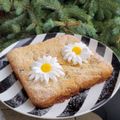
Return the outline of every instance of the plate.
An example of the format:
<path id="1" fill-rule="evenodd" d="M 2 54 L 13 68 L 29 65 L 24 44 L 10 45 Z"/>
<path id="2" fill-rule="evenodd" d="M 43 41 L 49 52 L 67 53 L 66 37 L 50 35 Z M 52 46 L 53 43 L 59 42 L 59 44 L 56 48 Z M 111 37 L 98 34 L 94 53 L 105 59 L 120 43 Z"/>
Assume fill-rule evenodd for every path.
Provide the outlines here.
<path id="1" fill-rule="evenodd" d="M 50 33 L 48 34 L 43 34 L 35 36 L 31 38 L 27 38 L 19 41 L 11 45 L 3 51 L 0 54 L 0 98 L 1 102 L 13 110 L 26 115 L 39 118 L 52 119 L 61 119 L 74 117 L 79 116 L 97 109 L 103 105 L 107 102 L 112 98 L 119 88 L 120 84 L 120 63 L 118 58 L 117 57 L 110 48 L 94 39 L 79 35 L 75 34 L 74 35 L 84 42 L 91 50 L 95 51 L 104 58 L 107 62 L 111 63 L 114 69 L 111 78 L 108 80 L 99 84 L 95 85 L 92 87 L 88 89 L 82 91 L 76 95 L 71 97 L 71 98 L 66 100 L 62 103 L 60 103 L 56 104 L 51 107 L 45 109 L 41 109 L 34 106 L 29 99 L 25 91 L 19 81 L 16 77 L 11 67 L 10 66 L 9 62 L 6 57 L 6 54 L 11 50 L 18 47 L 25 46 L 31 44 L 35 44 L 41 42 L 43 42 L 50 38 L 60 35 L 65 34 L 63 33 Z"/>

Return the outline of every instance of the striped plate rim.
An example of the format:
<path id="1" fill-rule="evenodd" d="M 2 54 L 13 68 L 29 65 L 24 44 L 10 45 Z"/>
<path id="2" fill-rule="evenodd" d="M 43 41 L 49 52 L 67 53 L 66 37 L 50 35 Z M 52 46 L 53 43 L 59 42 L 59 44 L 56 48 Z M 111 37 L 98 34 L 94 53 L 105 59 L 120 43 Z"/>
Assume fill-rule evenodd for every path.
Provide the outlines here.
<path id="1" fill-rule="evenodd" d="M 110 48 L 109 48 L 103 44 L 91 38 L 75 34 L 73 35 L 80 39 L 91 49 L 99 54 L 104 57 L 104 59 L 111 63 L 113 65 L 114 69 L 113 75 L 109 80 L 94 86 L 89 89 L 85 90 L 84 90 L 75 96 L 74 96 L 62 103 L 56 104 L 49 108 L 44 109 L 40 109 L 33 106 L 28 97 L 26 93 L 19 82 L 16 78 L 13 71 L 12 70 L 6 57 L 7 52 L 14 48 L 24 46 L 31 44 L 35 44 L 39 42 L 42 42 L 48 39 L 56 36 L 66 34 L 64 33 L 48 33 L 50 34 L 45 34 L 37 35 L 31 38 L 27 38 L 23 40 L 21 40 L 11 45 L 3 51 L 0 54 L 0 96 L 1 102 L 10 108 L 18 112 L 26 115 L 35 117 L 39 118 L 52 119 L 61 119 L 74 117 L 79 116 L 92 111 L 100 107 L 105 104 L 108 100 L 110 100 L 117 91 L 120 85 L 120 63 L 117 57 Z M 92 99 L 90 98 L 94 98 L 94 100 Z"/>

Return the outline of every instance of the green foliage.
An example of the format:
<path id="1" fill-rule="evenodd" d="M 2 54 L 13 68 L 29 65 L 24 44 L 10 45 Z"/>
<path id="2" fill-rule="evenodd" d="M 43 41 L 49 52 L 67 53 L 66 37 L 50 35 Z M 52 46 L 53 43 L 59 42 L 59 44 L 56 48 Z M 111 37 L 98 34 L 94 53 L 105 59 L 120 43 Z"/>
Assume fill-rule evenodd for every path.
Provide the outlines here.
<path id="1" fill-rule="evenodd" d="M 54 10 L 59 10 L 61 7 L 61 5 L 58 0 L 36 0 L 36 3 L 43 7 L 44 8 Z"/>
<path id="2" fill-rule="evenodd" d="M 95 27 L 89 24 L 81 23 L 80 25 L 76 27 L 71 27 L 71 29 L 70 27 L 71 31 L 75 31 L 73 32 L 77 34 L 78 33 L 84 35 L 86 35 L 92 37 L 92 36 L 97 37 L 96 33 L 96 29 L 94 28 Z"/>
<path id="3" fill-rule="evenodd" d="M 81 0 L 79 0 L 79 3 L 83 5 L 83 7 L 82 5 L 83 9 L 85 9 L 88 13 L 90 15 L 96 19 L 101 21 L 102 20 L 110 19 L 111 18 L 117 15 L 120 15 L 120 4 L 119 4 L 113 0 L 84 0 L 84 2 Z"/>
<path id="4" fill-rule="evenodd" d="M 64 12 L 63 13 L 64 15 L 64 19 L 65 17 L 70 18 L 74 18 L 80 20 L 84 22 L 89 22 L 91 20 L 91 16 L 87 14 L 86 13 L 84 10 L 75 5 L 66 5 L 64 9 L 60 11 Z"/>
<path id="5" fill-rule="evenodd" d="M 6 46 L 10 44 L 11 42 L 16 40 L 22 38 L 35 34 L 38 34 L 48 32 L 56 32 L 56 28 L 61 32 L 81 34 L 84 35 L 97 39 L 101 41 L 109 46 L 120 56 L 120 0 L 0 0 L 0 33 L 1 40 L 2 38 L 4 42 L 0 42 L 0 44 L 2 44 L 1 48 Z M 3 13 L 4 11 L 4 16 L 2 15 Z"/>
<path id="6" fill-rule="evenodd" d="M 9 12 L 11 8 L 11 1 L 9 0 L 0 0 L 0 4 L 2 4 L 2 6 L 1 6 L 3 10 L 6 10 L 4 11 Z"/>
<path id="7" fill-rule="evenodd" d="M 14 2 L 14 6 L 16 14 L 17 15 L 19 15 L 27 8 L 25 7 L 29 5 L 29 0 L 15 0 Z"/>
<path id="8" fill-rule="evenodd" d="M 99 40 L 111 47 L 120 57 L 120 17 L 114 17 L 114 18 L 107 21 L 101 22 L 96 22 L 94 23 L 96 27 L 97 31 L 98 29 L 99 35 L 98 40 Z"/>

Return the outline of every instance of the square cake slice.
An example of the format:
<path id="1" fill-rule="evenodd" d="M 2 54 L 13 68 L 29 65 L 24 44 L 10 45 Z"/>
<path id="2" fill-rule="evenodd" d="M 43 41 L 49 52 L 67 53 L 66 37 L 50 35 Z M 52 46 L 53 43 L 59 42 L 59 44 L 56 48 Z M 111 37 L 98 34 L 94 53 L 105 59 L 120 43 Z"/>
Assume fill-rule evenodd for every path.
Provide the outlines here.
<path id="1" fill-rule="evenodd" d="M 80 90 L 89 88 L 94 85 L 101 82 L 106 80 L 111 76 L 112 72 L 112 68 L 111 64 L 107 63 L 102 57 L 95 53 L 92 54 L 88 60 L 88 62 L 81 65 L 73 65 L 69 63 L 64 60 L 62 55 L 61 52 L 65 45 L 72 43 L 79 42 L 79 39 L 73 36 L 69 35 L 64 35 L 62 36 L 58 36 L 41 43 L 38 43 L 34 45 L 29 45 L 24 47 L 16 48 L 8 53 L 7 57 L 11 65 L 13 70 L 20 81 L 33 104 L 38 107 L 43 108 L 49 107 L 58 102 L 60 102 L 78 93 Z M 49 55 L 53 57 L 57 57 L 59 63 L 63 68 L 65 75 L 64 77 L 59 77 L 57 81 L 58 82 L 49 81 L 49 83 L 48 84 L 44 84 L 39 81 L 30 81 L 29 78 L 29 74 L 31 70 L 31 66 L 33 62 L 45 55 Z"/>

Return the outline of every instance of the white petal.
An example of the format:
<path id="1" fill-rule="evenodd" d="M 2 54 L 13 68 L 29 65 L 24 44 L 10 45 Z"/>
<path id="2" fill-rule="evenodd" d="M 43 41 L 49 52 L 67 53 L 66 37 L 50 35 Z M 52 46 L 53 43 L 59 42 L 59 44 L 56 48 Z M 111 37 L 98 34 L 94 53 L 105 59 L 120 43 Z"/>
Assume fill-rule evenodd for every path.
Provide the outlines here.
<path id="1" fill-rule="evenodd" d="M 36 73 L 40 73 L 40 68 L 36 67 L 33 67 L 32 70 L 33 71 Z"/>
<path id="2" fill-rule="evenodd" d="M 65 74 L 64 72 L 58 69 L 55 71 L 57 72 L 62 76 L 66 75 Z"/>
<path id="3" fill-rule="evenodd" d="M 46 57 L 50 60 L 53 58 L 50 56 Z"/>
<path id="4" fill-rule="evenodd" d="M 35 67 L 40 66 L 40 62 L 34 62 L 32 65 L 32 67 Z"/>
<path id="5" fill-rule="evenodd" d="M 67 60 L 68 57 L 71 56 L 71 53 L 67 53 L 63 58 L 63 59 Z"/>
<path id="6" fill-rule="evenodd" d="M 39 74 L 36 74 L 35 77 L 35 81 L 39 80 L 40 79 Z"/>
<path id="7" fill-rule="evenodd" d="M 51 63 L 53 59 L 51 56 L 47 56 L 45 61 L 47 62 L 45 63 Z"/>
<path id="8" fill-rule="evenodd" d="M 91 53 L 92 52 L 88 49 L 90 48 L 84 48 L 80 56 L 84 62 L 86 60 L 90 57 Z"/>
<path id="9" fill-rule="evenodd" d="M 67 53 L 71 51 L 71 49 L 66 49 L 65 48 L 64 53 Z"/>
<path id="10" fill-rule="evenodd" d="M 75 66 L 77 63 L 76 59 L 73 59 L 72 61 Z"/>
<path id="11" fill-rule="evenodd" d="M 86 44 L 82 43 L 84 42 L 79 42 L 79 44 L 78 44 L 80 47 L 81 48 L 87 47 Z"/>
<path id="12" fill-rule="evenodd" d="M 57 63 L 58 61 L 56 57 L 55 58 L 54 56 L 53 61 Z"/>
<path id="13" fill-rule="evenodd" d="M 52 75 L 50 78 L 51 78 L 51 80 L 57 81 L 57 78 L 56 77 Z"/>
<path id="14" fill-rule="evenodd" d="M 41 82 L 45 81 L 44 80 L 44 75 L 42 74 L 41 73 L 40 78 Z"/>
<path id="15" fill-rule="evenodd" d="M 38 62 L 40 66 L 44 63 L 43 59 L 39 58 L 41 59 L 38 59 L 37 63 Z"/>
<path id="16" fill-rule="evenodd" d="M 58 72 L 54 71 L 50 74 L 53 74 L 58 77 L 60 77 L 60 74 Z"/>
<path id="17" fill-rule="evenodd" d="M 46 74 L 44 74 L 44 78 L 46 83 L 48 84 L 49 80 L 49 76 Z"/>
<path id="18" fill-rule="evenodd" d="M 56 63 L 52 65 L 52 70 L 61 69 L 63 69 L 62 66 Z"/>
<path id="19" fill-rule="evenodd" d="M 70 62 L 72 60 L 73 56 L 72 55 L 68 57 L 68 62 Z"/>
<path id="20" fill-rule="evenodd" d="M 65 76 L 65 74 L 62 70 L 60 73 L 61 76 Z"/>
<path id="21" fill-rule="evenodd" d="M 84 53 L 86 54 L 83 54 L 80 56 L 83 62 L 84 61 L 88 59 L 90 54 L 88 53 Z"/>
<path id="22" fill-rule="evenodd" d="M 32 73 L 29 77 L 29 80 L 33 80 L 35 77 L 34 73 L 33 75 Z"/>
<path id="23" fill-rule="evenodd" d="M 65 46 L 64 49 L 69 49 L 74 45 L 71 44 L 69 44 Z"/>
<path id="24" fill-rule="evenodd" d="M 47 63 L 48 62 L 47 58 L 48 57 L 44 55 L 42 59 L 43 59 L 43 63 Z"/>
<path id="25" fill-rule="evenodd" d="M 82 60 L 81 57 L 78 57 L 78 63 L 81 64 L 82 64 Z"/>

